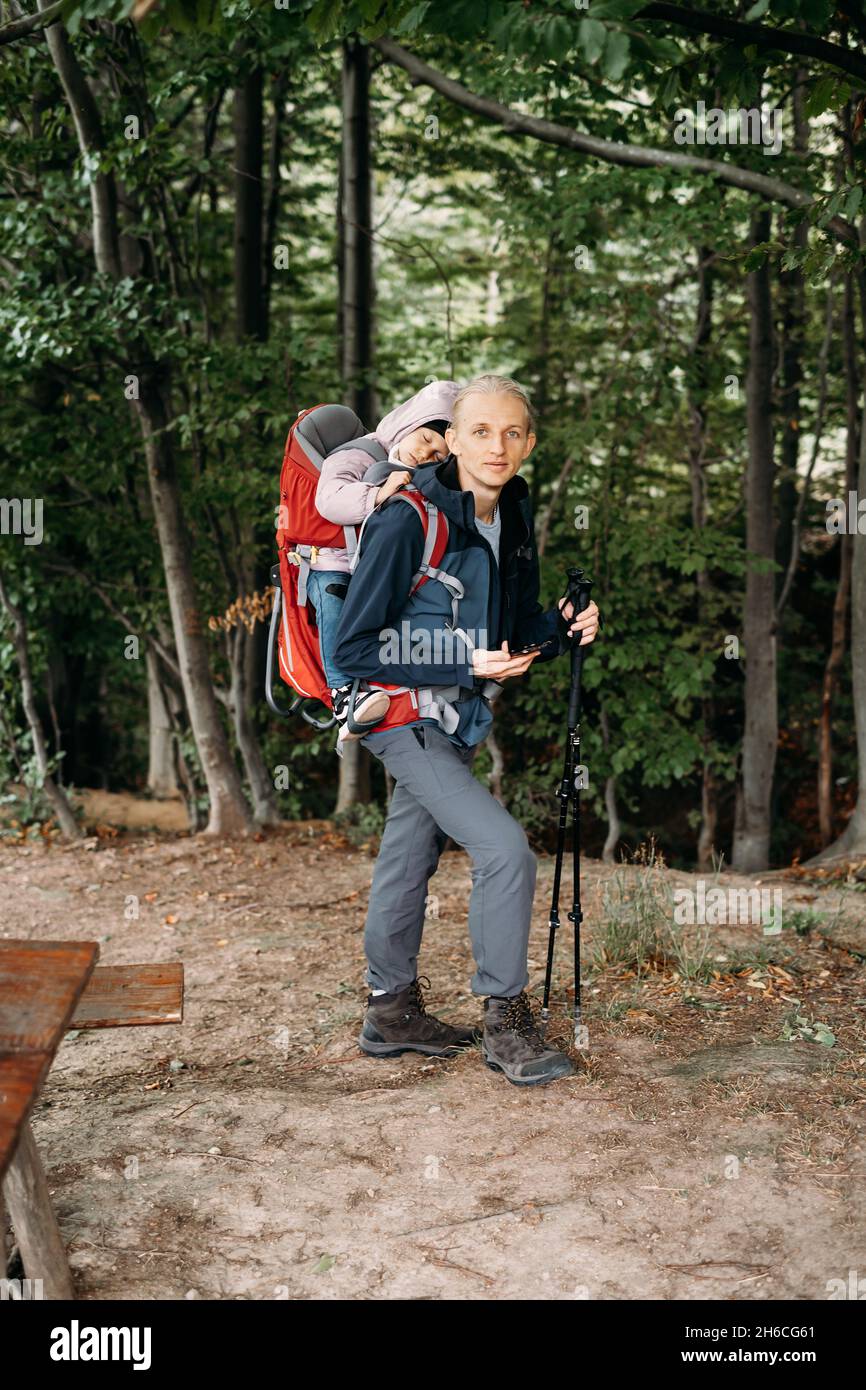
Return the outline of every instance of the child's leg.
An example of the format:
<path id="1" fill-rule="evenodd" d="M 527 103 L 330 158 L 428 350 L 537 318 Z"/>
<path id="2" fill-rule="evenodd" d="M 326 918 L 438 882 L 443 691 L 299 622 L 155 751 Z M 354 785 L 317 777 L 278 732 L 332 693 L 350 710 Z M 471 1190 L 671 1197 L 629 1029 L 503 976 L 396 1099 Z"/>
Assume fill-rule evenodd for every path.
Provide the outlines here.
<path id="1" fill-rule="evenodd" d="M 329 585 L 345 585 L 348 577 L 343 572 L 310 570 L 307 584 L 308 592 L 316 610 L 321 656 L 326 678 L 331 690 L 341 692 L 333 698 L 333 711 L 341 727 L 340 739 L 355 739 L 361 735 L 349 731 L 347 721 L 349 694 L 352 678 L 340 670 L 333 659 L 337 629 L 342 609 L 343 599 L 338 595 L 327 591 Z M 353 715 L 359 724 L 371 726 L 385 717 L 391 700 L 385 692 L 378 691 L 364 693 L 364 682 L 354 705 Z"/>
<path id="2" fill-rule="evenodd" d="M 308 575 L 307 590 L 316 611 L 316 617 L 319 633 L 322 661 L 328 683 L 331 688 L 337 688 L 351 683 L 351 677 L 342 672 L 333 660 L 333 653 L 336 642 L 336 633 L 343 606 L 343 599 L 327 590 L 329 584 L 345 584 L 349 576 L 339 571 L 311 570 Z"/>

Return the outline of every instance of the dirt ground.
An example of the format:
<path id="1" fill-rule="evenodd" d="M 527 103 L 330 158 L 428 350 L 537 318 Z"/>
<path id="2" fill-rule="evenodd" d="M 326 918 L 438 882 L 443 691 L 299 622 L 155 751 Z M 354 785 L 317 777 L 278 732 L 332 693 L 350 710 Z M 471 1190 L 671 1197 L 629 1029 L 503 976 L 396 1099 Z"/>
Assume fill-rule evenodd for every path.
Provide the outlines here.
<path id="1" fill-rule="evenodd" d="M 163 833 L 100 832 L 75 847 L 42 838 L 0 844 L 4 936 L 99 941 L 102 964 L 183 960 L 186 1016 L 181 1026 L 68 1033 L 32 1120 L 81 1299 L 828 1299 L 828 1282 L 866 1274 L 862 1108 L 866 1095 L 864 883 L 852 874 L 831 880 L 776 873 L 761 880 L 783 891 L 784 912 L 802 927 L 765 938 L 759 925 L 712 928 L 712 974 L 691 980 L 669 960 L 651 960 L 646 977 L 602 957 L 605 883 L 641 872 L 583 861 L 586 1051 L 572 1052 L 579 1074 L 546 1087 L 520 1090 L 484 1066 L 477 1048 L 453 1060 L 365 1058 L 356 1043 L 365 997 L 362 933 L 376 845 L 352 844 L 325 822 L 284 826 L 251 840 L 227 842 Z M 479 1020 L 466 925 L 471 866 L 463 852 L 450 851 L 434 879 L 420 971 L 432 980 L 429 1009 L 451 1019 Z M 553 860 L 541 857 L 530 958 L 531 988 L 541 994 Z M 567 1046 L 570 942 L 562 931 L 551 1034 Z M 831 1029 L 833 1045 L 806 1031 L 786 1041 L 793 1017 Z M 696 876 L 674 872 L 672 883 L 695 886 Z M 751 881 L 724 874 L 723 886 L 749 886 Z M 567 873 L 562 919 L 571 903 Z"/>

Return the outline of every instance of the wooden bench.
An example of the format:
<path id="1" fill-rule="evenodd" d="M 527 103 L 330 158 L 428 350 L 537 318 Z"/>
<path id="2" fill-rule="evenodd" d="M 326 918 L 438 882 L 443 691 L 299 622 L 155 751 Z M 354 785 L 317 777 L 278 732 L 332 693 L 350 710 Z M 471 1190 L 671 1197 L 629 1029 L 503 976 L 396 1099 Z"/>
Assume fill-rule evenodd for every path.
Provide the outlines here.
<path id="1" fill-rule="evenodd" d="M 98 945 L 88 942 L 0 940 L 0 1279 L 6 1278 L 5 1201 L 27 1278 L 42 1281 L 42 1295 L 49 1299 L 73 1299 L 74 1293 L 67 1258 L 50 1199 L 48 1185 L 28 1121 L 64 1033 L 70 1026 L 77 1029 L 181 1023 L 183 1008 L 183 967 L 182 963 L 97 967 Z"/>

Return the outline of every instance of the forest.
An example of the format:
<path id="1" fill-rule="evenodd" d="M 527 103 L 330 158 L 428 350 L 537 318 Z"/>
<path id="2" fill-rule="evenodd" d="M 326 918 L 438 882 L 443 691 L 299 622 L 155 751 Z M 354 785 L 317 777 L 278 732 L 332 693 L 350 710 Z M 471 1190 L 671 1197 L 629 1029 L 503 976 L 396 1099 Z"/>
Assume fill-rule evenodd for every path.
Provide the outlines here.
<path id="1" fill-rule="evenodd" d="M 714 1351 L 725 1360 L 851 1360 L 857 1336 L 824 1302 L 862 1298 L 866 818 L 866 0 L 0 0 L 0 1302 L 46 1299 L 45 1322 L 76 1357 L 85 1335 L 148 1333 L 137 1364 L 249 1375 L 249 1346 L 286 1348 L 286 1302 L 592 1301 L 593 1350 L 641 1373 Z M 362 496 L 358 515 L 326 515 L 329 487 Z M 377 709 L 374 732 L 351 727 L 353 694 Z M 400 654 L 415 617 L 435 654 Z M 32 1307 L 25 1346 L 38 1361 L 40 1333 Z M 435 655 L 438 638 L 462 640 L 461 655 Z M 219 1300 L 209 1325 L 188 1303 Z M 54 1304 L 77 1299 L 71 1332 Z"/>
<path id="2" fill-rule="evenodd" d="M 569 564 L 589 573 L 605 625 L 584 666 L 584 833 L 588 850 L 609 860 L 653 834 L 673 865 L 705 868 L 722 858 L 744 873 L 824 855 L 866 853 L 866 515 L 866 278 L 863 194 L 866 17 L 858 0 L 779 0 L 701 7 L 610 0 L 307 2 L 60 0 L 26 12 L 13 0 L 0 22 L 0 762 L 4 836 L 82 836 L 82 788 L 182 800 L 190 830 L 226 834 L 331 815 L 363 834 L 381 829 L 388 790 L 382 771 L 356 743 L 338 765 L 332 733 L 272 714 L 263 695 L 280 464 L 287 432 L 300 411 L 329 400 L 351 406 L 367 428 L 428 381 L 500 371 L 528 388 L 538 417 L 538 446 L 524 468 L 534 509 L 545 606 L 562 593 Z M 561 662 L 506 688 L 476 769 L 540 845 L 549 847 L 569 673 Z"/>

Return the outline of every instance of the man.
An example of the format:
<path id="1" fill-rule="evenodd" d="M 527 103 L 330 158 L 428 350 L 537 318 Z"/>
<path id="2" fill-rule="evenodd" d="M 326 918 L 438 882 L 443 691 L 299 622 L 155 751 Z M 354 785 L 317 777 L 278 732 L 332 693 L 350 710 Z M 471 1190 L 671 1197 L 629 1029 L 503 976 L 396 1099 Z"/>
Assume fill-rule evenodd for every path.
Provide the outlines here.
<path id="1" fill-rule="evenodd" d="M 557 608 L 544 612 L 538 602 L 539 572 L 527 485 L 517 474 L 536 443 L 530 402 L 524 390 L 509 378 L 487 375 L 474 379 L 456 395 L 452 425 L 445 434 L 449 457 L 416 470 L 413 486 L 448 517 L 448 543 L 435 571 L 409 595 L 424 555 L 424 528 L 415 508 L 393 496 L 368 516 L 337 634 L 335 659 L 351 676 L 410 688 L 414 698 L 402 723 L 367 733 L 361 741 L 384 763 L 395 784 L 372 882 L 365 935 L 370 994 L 359 1046 L 371 1056 L 393 1056 L 409 1049 L 434 1056 L 449 1056 L 479 1039 L 476 1029 L 451 1026 L 427 1014 L 416 967 L 423 931 L 427 886 L 448 836 L 467 850 L 473 864 L 469 927 L 476 967 L 472 992 L 485 997 L 482 1054 L 486 1063 L 517 1085 L 541 1084 L 574 1072 L 569 1057 L 543 1043 L 527 998 L 527 950 L 537 865 L 523 829 L 472 774 L 471 759 L 490 727 L 489 684 L 524 675 L 534 660 L 550 660 L 565 650 Z M 558 606 L 575 640 L 591 643 L 599 626 L 594 602 L 579 616 L 560 598 Z M 516 654 L 531 644 L 538 650 Z"/>

